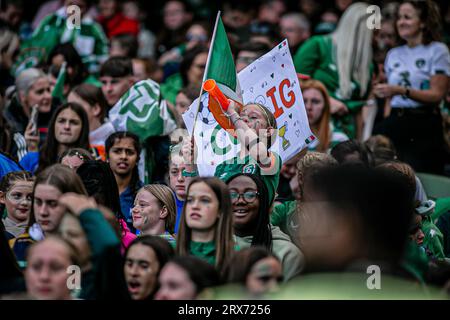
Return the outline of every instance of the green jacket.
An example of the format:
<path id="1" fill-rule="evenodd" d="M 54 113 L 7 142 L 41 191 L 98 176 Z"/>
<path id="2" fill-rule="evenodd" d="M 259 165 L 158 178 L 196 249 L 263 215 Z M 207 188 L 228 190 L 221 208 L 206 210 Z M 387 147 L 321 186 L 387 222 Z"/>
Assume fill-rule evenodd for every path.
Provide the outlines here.
<path id="1" fill-rule="evenodd" d="M 310 38 L 302 45 L 294 56 L 294 65 L 297 72 L 311 76 L 314 79 L 321 81 L 327 89 L 330 96 L 343 102 L 349 110 L 350 114 L 339 117 L 333 117 L 334 124 L 337 130 L 342 131 L 351 138 L 355 138 L 355 124 L 352 118 L 352 114 L 356 112 L 363 107 L 366 102 L 369 93 L 369 89 L 365 94 L 361 94 L 361 85 L 355 81 L 352 81 L 353 90 L 350 99 L 344 99 L 340 96 L 339 89 L 339 77 L 337 65 L 333 57 L 334 46 L 330 35 L 318 35 Z M 371 88 L 369 82 L 368 88 Z"/>
<path id="2" fill-rule="evenodd" d="M 95 209 L 88 209 L 83 211 L 79 217 L 80 223 L 86 235 L 92 254 L 91 258 L 92 268 L 82 275 L 81 290 L 79 293 L 79 298 L 89 300 L 106 299 L 129 299 L 127 288 L 123 275 L 123 268 L 121 262 L 122 258 L 120 253 L 121 243 L 115 232 L 99 210 Z"/>
<path id="3" fill-rule="evenodd" d="M 292 238 L 292 229 L 295 228 L 293 219 L 295 214 L 297 205 L 297 200 L 291 201 L 286 201 L 282 203 L 275 206 L 272 210 L 270 218 L 271 224 L 280 228 L 283 233 L 288 234 Z"/>
<path id="4" fill-rule="evenodd" d="M 423 244 L 428 250 L 430 250 L 434 257 L 441 259 L 445 258 L 443 246 L 443 241 L 444 241 L 442 232 L 438 229 L 434 223 L 432 222 L 431 217 L 424 217 L 422 224 L 422 231 L 424 232 L 425 236 Z"/>
<path id="5" fill-rule="evenodd" d="M 271 226 L 272 236 L 272 251 L 280 260 L 282 265 L 283 271 L 284 281 L 287 281 L 298 275 L 305 267 L 305 259 L 303 254 L 298 247 L 293 244 L 289 236 L 282 232 L 279 228 L 275 226 Z M 235 235 L 235 239 L 238 245 L 241 249 L 250 247 L 252 242 L 253 236 L 239 237 Z"/>
<path id="6" fill-rule="evenodd" d="M 241 173 L 253 174 L 259 176 L 263 181 L 267 189 L 269 202 L 271 205 L 275 198 L 275 194 L 278 186 L 282 162 L 281 158 L 277 153 L 271 152 L 275 158 L 273 174 L 264 174 L 257 162 L 249 155 L 248 155 L 241 159 L 239 155 L 232 158 L 221 163 L 216 167 L 214 175 L 226 183 L 233 177 L 238 174 Z"/>
<path id="7" fill-rule="evenodd" d="M 423 248 L 419 247 L 415 241 L 409 240 L 406 245 L 406 246 L 403 258 L 402 263 L 403 268 L 414 277 L 418 281 L 423 284 L 425 283 L 425 277 L 428 270 L 428 263 L 429 259 Z"/>

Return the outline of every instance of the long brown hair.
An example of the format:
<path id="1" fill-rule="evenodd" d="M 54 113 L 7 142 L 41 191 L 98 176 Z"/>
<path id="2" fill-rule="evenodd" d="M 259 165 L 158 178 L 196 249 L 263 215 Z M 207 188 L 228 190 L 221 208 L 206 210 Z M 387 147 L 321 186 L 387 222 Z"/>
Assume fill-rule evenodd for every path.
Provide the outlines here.
<path id="1" fill-rule="evenodd" d="M 321 94 L 323 98 L 324 102 L 324 106 L 322 114 L 319 121 L 319 127 L 318 132 L 312 132 L 319 137 L 319 144 L 316 151 L 326 152 L 329 146 L 331 138 L 330 125 L 330 98 L 326 88 L 321 81 L 310 79 L 312 80 L 307 80 L 301 83 L 302 93 L 309 89 L 314 89 L 318 90 Z"/>
<path id="2" fill-rule="evenodd" d="M 39 157 L 39 165 L 36 174 L 37 174 L 53 164 L 57 163 L 59 154 L 58 153 L 58 148 L 61 143 L 56 140 L 55 131 L 55 126 L 58 115 L 64 110 L 69 109 L 75 112 L 80 119 L 82 124 L 78 139 L 72 144 L 67 146 L 67 148 L 78 148 L 89 149 L 89 127 L 88 118 L 86 113 L 82 106 L 76 103 L 67 103 L 62 105 L 56 110 L 51 119 L 48 130 L 48 134 L 40 150 Z"/>
<path id="3" fill-rule="evenodd" d="M 219 202 L 219 208 L 220 216 L 215 226 L 214 243 L 215 241 L 215 267 L 220 271 L 225 267 L 226 263 L 231 256 L 233 252 L 234 241 L 233 236 L 233 218 L 231 201 L 228 189 L 225 183 L 215 177 L 197 177 L 192 180 L 187 189 L 186 198 L 189 197 L 190 189 L 194 184 L 202 182 L 206 183 L 212 190 L 216 196 Z M 186 205 L 185 205 L 182 212 L 179 231 L 177 239 L 176 254 L 182 256 L 189 255 L 189 245 L 191 241 L 192 230 L 187 225 L 185 216 L 186 214 Z"/>

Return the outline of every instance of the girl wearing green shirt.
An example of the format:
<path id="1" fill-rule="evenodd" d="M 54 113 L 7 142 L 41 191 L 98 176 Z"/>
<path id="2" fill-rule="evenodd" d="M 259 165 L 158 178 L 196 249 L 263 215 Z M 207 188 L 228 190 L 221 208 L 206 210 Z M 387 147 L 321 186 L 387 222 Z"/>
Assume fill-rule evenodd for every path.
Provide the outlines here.
<path id="1" fill-rule="evenodd" d="M 269 150 L 275 141 L 277 133 L 277 125 L 275 117 L 271 111 L 266 107 L 258 103 L 251 103 L 247 104 L 240 110 L 233 101 L 229 100 L 230 102 L 226 114 L 234 126 L 237 137 L 241 145 L 240 153 L 237 156 L 218 165 L 215 172 L 215 176 L 219 177 L 222 181 L 227 181 L 229 177 L 238 173 L 242 173 L 255 174 L 261 177 L 265 184 L 269 195 L 269 204 L 273 203 L 276 190 L 278 186 L 279 178 L 282 162 L 279 155 Z"/>
<path id="2" fill-rule="evenodd" d="M 177 241 L 176 254 L 183 256 L 192 255 L 203 259 L 213 265 L 220 271 L 233 252 L 233 242 L 232 208 L 229 193 L 226 184 L 214 177 L 209 177 L 205 178 L 197 178 L 193 179 L 187 190 L 186 200 L 181 218 L 179 231 Z"/>
<path id="3" fill-rule="evenodd" d="M 236 136 L 240 143 L 241 149 L 238 155 L 219 164 L 216 168 L 214 175 L 223 181 L 227 181 L 232 176 L 238 173 L 243 173 L 254 174 L 260 176 L 267 188 L 270 205 L 274 201 L 276 190 L 278 186 L 280 173 L 282 162 L 279 155 L 269 150 L 276 140 L 277 130 L 277 124 L 276 119 L 272 112 L 266 107 L 258 103 L 250 103 L 240 108 L 232 100 L 228 100 L 229 104 L 228 108 L 225 114 L 234 127 Z M 197 175 L 192 155 L 194 147 L 192 142 L 184 145 L 182 149 L 183 156 L 188 164 L 185 167 L 185 176 L 193 176 Z"/>

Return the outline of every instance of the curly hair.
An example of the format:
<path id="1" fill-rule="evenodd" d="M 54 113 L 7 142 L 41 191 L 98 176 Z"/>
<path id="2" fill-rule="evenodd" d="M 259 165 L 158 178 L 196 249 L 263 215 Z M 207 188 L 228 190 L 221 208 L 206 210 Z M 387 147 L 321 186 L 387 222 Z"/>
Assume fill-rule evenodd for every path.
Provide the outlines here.
<path id="1" fill-rule="evenodd" d="M 399 7 L 403 4 L 408 3 L 412 5 L 418 12 L 419 17 L 421 22 L 424 24 L 422 40 L 424 44 L 428 44 L 434 41 L 440 41 L 442 37 L 442 27 L 441 18 L 438 5 L 434 1 L 430 0 L 404 0 Z"/>

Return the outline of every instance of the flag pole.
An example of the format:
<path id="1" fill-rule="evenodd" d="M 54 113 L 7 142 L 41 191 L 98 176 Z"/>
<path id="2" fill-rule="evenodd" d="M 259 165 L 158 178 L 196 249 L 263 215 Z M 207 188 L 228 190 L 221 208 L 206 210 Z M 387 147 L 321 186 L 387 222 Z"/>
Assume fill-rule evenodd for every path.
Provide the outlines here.
<path id="1" fill-rule="evenodd" d="M 218 23 L 221 13 L 221 11 L 219 10 L 216 17 L 215 25 L 213 30 L 212 39 L 209 50 L 206 64 L 203 76 L 202 84 L 200 90 L 200 92 L 198 100 L 198 104 L 196 114 L 194 119 L 194 123 L 192 133 L 192 139 L 194 142 L 194 137 L 196 125 L 200 107 L 201 101 L 201 97 L 204 91 L 203 88 L 203 84 L 206 80 L 207 72 L 209 68 L 212 53 L 212 49 L 214 45 L 215 37 L 217 29 Z"/>

